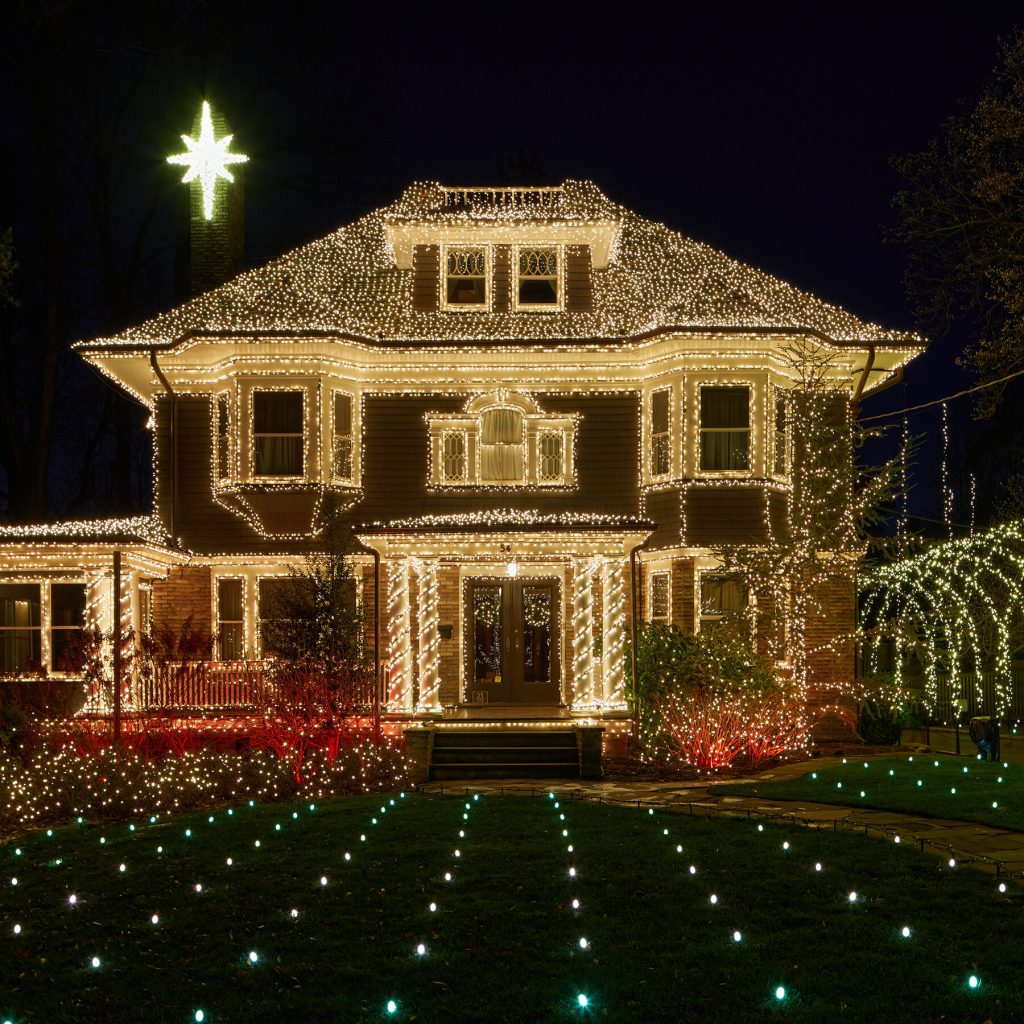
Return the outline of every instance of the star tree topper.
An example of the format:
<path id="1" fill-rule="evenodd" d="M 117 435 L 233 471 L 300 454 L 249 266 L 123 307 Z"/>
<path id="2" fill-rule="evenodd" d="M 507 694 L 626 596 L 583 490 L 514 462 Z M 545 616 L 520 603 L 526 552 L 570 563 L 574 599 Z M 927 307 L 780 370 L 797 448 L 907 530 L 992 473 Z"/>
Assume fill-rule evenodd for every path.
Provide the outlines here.
<path id="1" fill-rule="evenodd" d="M 187 152 L 167 156 L 168 163 L 182 165 L 188 167 L 181 181 L 187 184 L 198 179 L 202 190 L 204 215 L 206 220 L 212 219 L 216 181 L 219 177 L 233 183 L 234 177 L 227 168 L 230 164 L 247 162 L 248 156 L 238 153 L 228 153 L 228 148 L 233 138 L 231 133 L 215 140 L 210 105 L 203 100 L 201 112 L 200 130 L 198 138 L 194 139 L 186 135 L 181 136 Z"/>

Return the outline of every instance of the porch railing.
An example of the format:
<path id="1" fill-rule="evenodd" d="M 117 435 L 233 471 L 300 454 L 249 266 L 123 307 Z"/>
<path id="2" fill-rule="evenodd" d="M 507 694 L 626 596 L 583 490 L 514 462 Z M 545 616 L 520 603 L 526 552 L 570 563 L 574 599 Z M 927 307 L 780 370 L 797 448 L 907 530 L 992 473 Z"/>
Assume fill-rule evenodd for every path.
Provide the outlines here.
<path id="1" fill-rule="evenodd" d="M 138 684 L 138 703 L 142 709 L 165 708 L 171 710 L 250 709 L 259 706 L 274 695 L 266 689 L 274 685 L 266 663 L 257 661 L 219 662 L 197 661 L 159 665 L 149 677 L 141 679 Z M 353 704 L 358 708 L 372 708 L 375 696 L 375 686 L 372 676 L 359 684 L 353 697 Z"/>

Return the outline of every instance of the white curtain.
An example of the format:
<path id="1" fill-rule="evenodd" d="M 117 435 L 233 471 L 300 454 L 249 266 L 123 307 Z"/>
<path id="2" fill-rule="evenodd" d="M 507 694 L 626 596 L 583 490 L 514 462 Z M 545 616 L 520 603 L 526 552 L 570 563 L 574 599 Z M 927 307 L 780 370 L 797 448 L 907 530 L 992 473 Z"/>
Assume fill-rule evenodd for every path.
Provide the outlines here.
<path id="1" fill-rule="evenodd" d="M 515 444 L 486 443 L 481 445 L 481 476 L 484 481 L 491 482 L 520 481 L 523 476 L 523 454 L 521 445 Z"/>
<path id="2" fill-rule="evenodd" d="M 498 408 L 485 412 L 482 417 L 482 441 L 486 444 L 500 443 L 505 444 L 521 444 L 523 439 L 523 421 L 521 413 L 513 409 Z"/>

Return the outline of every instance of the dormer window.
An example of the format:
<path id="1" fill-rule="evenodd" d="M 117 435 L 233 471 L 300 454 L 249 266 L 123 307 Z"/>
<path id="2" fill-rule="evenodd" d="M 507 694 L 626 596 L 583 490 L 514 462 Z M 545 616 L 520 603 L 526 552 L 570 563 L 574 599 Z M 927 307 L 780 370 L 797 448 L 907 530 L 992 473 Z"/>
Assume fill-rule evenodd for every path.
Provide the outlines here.
<path id="1" fill-rule="evenodd" d="M 559 269 L 560 260 L 557 247 L 519 247 L 517 255 L 518 261 L 516 294 L 517 300 L 517 308 L 558 308 L 560 304 Z"/>
<path id="2" fill-rule="evenodd" d="M 483 247 L 448 247 L 445 256 L 445 296 L 447 308 L 486 308 L 488 296 L 487 281 L 487 250 Z"/>
<path id="3" fill-rule="evenodd" d="M 252 471 L 256 477 L 302 477 L 304 472 L 303 391 L 254 391 L 253 396 L 253 426 Z"/>

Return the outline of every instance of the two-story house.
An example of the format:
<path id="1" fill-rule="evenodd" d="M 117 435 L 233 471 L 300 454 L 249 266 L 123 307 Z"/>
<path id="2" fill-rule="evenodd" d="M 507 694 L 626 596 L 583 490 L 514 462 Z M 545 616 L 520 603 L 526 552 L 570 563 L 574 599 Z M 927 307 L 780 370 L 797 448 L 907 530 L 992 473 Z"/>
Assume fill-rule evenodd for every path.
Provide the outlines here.
<path id="1" fill-rule="evenodd" d="M 632 614 L 697 631 L 744 599 L 741 589 L 717 571 L 713 548 L 763 539 L 787 519 L 788 441 L 779 398 L 792 383 L 779 350 L 795 335 L 810 335 L 836 350 L 835 371 L 848 391 L 867 393 L 887 383 L 923 347 L 916 337 L 879 328 L 610 201 L 592 183 L 569 181 L 555 189 L 473 189 L 413 183 L 396 202 L 117 336 L 79 343 L 78 353 L 151 411 L 156 490 L 153 518 L 3 529 L 0 533 L 0 670 L 15 674 L 35 661 L 57 672 L 66 632 L 87 616 L 104 627 L 194 624 L 219 636 L 218 657 L 226 662 L 261 656 L 261 618 L 280 578 L 315 545 L 324 496 L 342 505 L 366 552 L 356 556 L 368 638 L 376 633 L 388 709 L 406 715 L 616 716 L 624 710 L 625 646 Z M 841 634 L 853 624 L 853 593 L 836 595 L 825 628 Z M 829 671 L 853 675 L 841 650 Z"/>

